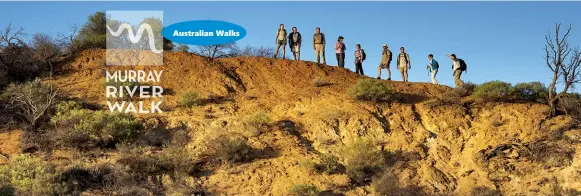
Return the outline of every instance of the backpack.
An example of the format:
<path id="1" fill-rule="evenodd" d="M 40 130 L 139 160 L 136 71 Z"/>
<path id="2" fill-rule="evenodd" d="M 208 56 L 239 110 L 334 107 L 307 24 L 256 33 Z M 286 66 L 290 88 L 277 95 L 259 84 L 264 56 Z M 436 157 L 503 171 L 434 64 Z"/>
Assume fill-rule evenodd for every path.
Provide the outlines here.
<path id="1" fill-rule="evenodd" d="M 366 54 L 364 50 L 362 49 L 361 48 L 362 57 L 362 61 L 366 60 Z"/>
<path id="2" fill-rule="evenodd" d="M 391 62 L 392 60 L 392 54 L 390 50 L 387 51 L 389 55 L 389 59 L 388 62 Z"/>
<path id="3" fill-rule="evenodd" d="M 433 58 L 432 62 L 433 60 L 432 69 L 439 69 L 439 63 L 435 60 Z"/>
<path id="4" fill-rule="evenodd" d="M 459 70 L 460 69 L 462 71 L 466 71 L 467 69 L 467 65 L 463 59 L 458 59 L 460 66 Z"/>

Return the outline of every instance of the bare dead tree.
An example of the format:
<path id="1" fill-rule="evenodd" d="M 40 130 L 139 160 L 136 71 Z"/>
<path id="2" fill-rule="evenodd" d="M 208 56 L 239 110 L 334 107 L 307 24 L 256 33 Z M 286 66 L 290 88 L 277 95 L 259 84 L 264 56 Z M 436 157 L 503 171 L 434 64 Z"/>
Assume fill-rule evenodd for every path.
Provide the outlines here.
<path id="1" fill-rule="evenodd" d="M 26 34 L 25 35 L 24 30 L 21 26 L 19 29 L 13 29 L 11 24 L 9 24 L 5 27 L 4 31 L 0 31 L 0 48 L 13 47 L 19 44 L 23 43 L 22 39 Z"/>
<path id="2" fill-rule="evenodd" d="M 58 39 L 59 47 L 60 47 L 66 50 L 65 53 L 72 53 L 77 50 L 75 42 L 75 37 L 76 37 L 79 30 L 79 26 L 75 24 L 73 24 L 69 26 L 69 31 L 67 35 L 60 33 L 57 35 Z"/>
<path id="3" fill-rule="evenodd" d="M 40 61 L 49 66 L 49 77 L 52 77 L 53 70 L 52 61 L 58 54 L 59 52 L 59 48 L 56 42 L 49 36 L 45 34 L 41 34 L 37 33 L 33 36 L 32 42 L 32 46 L 34 49 L 34 58 L 35 58 Z"/>
<path id="4" fill-rule="evenodd" d="M 545 58 L 547 67 L 552 71 L 553 75 L 549 88 L 548 102 L 550 109 L 549 115 L 553 116 L 557 115 L 557 104 L 560 98 L 567 93 L 570 89 L 574 88 L 576 84 L 580 82 L 581 62 L 581 53 L 578 47 L 573 48 L 569 47 L 568 38 L 569 38 L 572 25 L 570 25 L 566 32 L 561 37 L 560 30 L 560 24 L 556 24 L 555 33 L 555 37 L 552 37 L 550 33 L 545 36 L 546 41 L 545 50 L 546 54 Z M 564 84 L 561 92 L 557 92 L 556 87 L 560 83 Z"/>

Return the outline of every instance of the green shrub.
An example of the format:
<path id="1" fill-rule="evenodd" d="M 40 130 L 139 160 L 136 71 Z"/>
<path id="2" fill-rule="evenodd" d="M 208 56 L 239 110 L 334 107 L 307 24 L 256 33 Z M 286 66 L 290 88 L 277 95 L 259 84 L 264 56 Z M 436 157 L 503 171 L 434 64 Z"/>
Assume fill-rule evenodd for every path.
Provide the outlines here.
<path id="1" fill-rule="evenodd" d="M 179 103 L 183 106 L 189 108 L 196 106 L 198 106 L 203 105 L 205 101 L 198 92 L 194 91 L 188 91 L 181 96 L 180 99 Z"/>
<path id="2" fill-rule="evenodd" d="M 511 84 L 504 82 L 496 80 L 497 81 L 492 81 L 484 83 L 476 87 L 474 91 L 473 95 L 476 101 L 480 102 L 501 101 L 506 101 L 510 100 L 511 96 L 512 88 Z"/>
<path id="3" fill-rule="evenodd" d="M 364 80 L 359 80 L 356 84 L 349 89 L 349 94 L 354 98 L 358 100 L 371 101 L 386 101 L 390 99 L 394 94 L 391 85 L 385 83 L 379 80 L 371 79 L 362 79 Z"/>
<path id="4" fill-rule="evenodd" d="M 517 98 L 525 100 L 540 102 L 545 103 L 548 95 L 548 90 L 543 83 L 539 82 L 531 82 L 527 83 L 519 83 L 514 86 L 514 94 Z"/>
<path id="5" fill-rule="evenodd" d="M 50 195 L 53 191 L 52 181 L 54 177 L 50 171 L 51 167 L 48 163 L 40 158 L 32 156 L 28 154 L 22 154 L 13 158 L 12 158 L 8 164 L 0 166 L 0 182 L 10 183 L 2 186 L 0 183 L 0 187 L 8 187 L 5 191 L 10 192 L 11 188 L 12 187 L 18 195 Z"/>
<path id="6" fill-rule="evenodd" d="M 376 173 L 385 165 L 385 161 L 383 157 L 383 153 L 378 149 L 376 147 L 371 139 L 363 138 L 357 138 L 352 142 L 344 146 L 341 152 L 345 165 L 347 174 L 351 179 L 360 184 L 363 184 L 370 181 L 372 176 Z"/>
<path id="7" fill-rule="evenodd" d="M 320 192 L 320 191 L 316 186 L 309 184 L 297 184 L 299 185 L 294 185 L 290 188 L 289 193 L 290 195 L 297 196 L 318 196 Z"/>
<path id="8" fill-rule="evenodd" d="M 252 158 L 252 147 L 248 145 L 246 139 L 239 137 L 230 137 L 224 135 L 217 137 L 209 143 L 213 146 L 209 146 L 210 151 L 210 155 L 219 161 L 223 163 L 236 163 L 250 161 Z"/>
<path id="9" fill-rule="evenodd" d="M 270 124 L 271 120 L 268 115 L 264 112 L 257 112 L 247 117 L 244 121 L 244 123 L 252 134 L 250 135 L 254 136 L 259 135 L 263 130 L 266 127 Z"/>
<path id="10" fill-rule="evenodd" d="M 68 147 L 83 148 L 90 148 L 100 146 L 106 147 L 114 144 L 132 141 L 140 132 L 143 128 L 141 122 L 136 119 L 132 114 L 115 112 L 111 113 L 103 111 L 93 111 L 86 109 L 81 109 L 78 104 L 67 102 L 57 105 L 57 114 L 51 120 L 57 129 L 56 138 L 60 144 Z"/>

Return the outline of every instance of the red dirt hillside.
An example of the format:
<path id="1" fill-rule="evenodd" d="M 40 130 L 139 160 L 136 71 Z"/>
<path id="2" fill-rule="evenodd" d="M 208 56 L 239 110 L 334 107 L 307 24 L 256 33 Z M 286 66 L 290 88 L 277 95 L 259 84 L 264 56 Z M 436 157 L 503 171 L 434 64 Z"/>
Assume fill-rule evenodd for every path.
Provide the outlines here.
<path id="1" fill-rule="evenodd" d="M 398 95 L 395 101 L 381 103 L 358 101 L 349 96 L 347 90 L 361 79 L 367 78 L 337 67 L 321 66 L 311 62 L 252 57 L 227 58 L 211 61 L 193 54 L 174 52 L 164 53 L 164 66 L 105 67 L 104 50 L 87 50 L 66 65 L 64 73 L 46 81 L 62 86 L 60 90 L 66 96 L 79 99 L 106 109 L 105 88 L 105 70 L 163 70 L 161 83 L 147 85 L 160 85 L 165 89 L 161 114 L 141 114 L 137 116 L 147 122 L 162 122 L 167 130 L 185 129 L 191 139 L 185 147 L 189 156 L 204 158 L 203 152 L 212 147 L 209 138 L 223 134 L 244 137 L 253 148 L 258 150 L 257 158 L 249 162 L 230 165 L 207 166 L 213 170 L 195 178 L 205 190 L 213 195 L 287 195 L 294 185 L 309 184 L 326 193 L 353 195 L 381 195 L 380 187 L 388 187 L 389 181 L 378 185 L 381 174 L 373 177 L 372 183 L 358 184 L 344 172 L 329 174 L 310 171 L 304 165 L 305 160 L 321 161 L 321 154 L 333 154 L 343 166 L 349 161 L 343 153 L 355 138 L 363 137 L 373 141 L 373 148 L 391 155 L 383 171 L 394 175 L 396 183 L 405 192 L 405 187 L 415 187 L 428 195 L 469 195 L 479 193 L 501 193 L 505 195 L 554 195 L 556 190 L 581 190 L 581 154 L 581 132 L 573 128 L 573 118 L 566 116 L 546 119 L 547 106 L 535 103 L 499 103 L 473 104 L 466 98 L 459 98 L 450 87 L 422 83 L 408 83 L 382 81 L 391 85 Z M 244 123 L 249 116 L 261 112 L 268 115 L 271 124 L 258 133 L 249 132 Z M 180 97 L 188 91 L 196 91 L 210 102 L 190 109 L 179 105 Z M 96 161 L 116 163 L 115 155 Z M 329 84 L 317 87 L 314 80 L 324 81 Z"/>

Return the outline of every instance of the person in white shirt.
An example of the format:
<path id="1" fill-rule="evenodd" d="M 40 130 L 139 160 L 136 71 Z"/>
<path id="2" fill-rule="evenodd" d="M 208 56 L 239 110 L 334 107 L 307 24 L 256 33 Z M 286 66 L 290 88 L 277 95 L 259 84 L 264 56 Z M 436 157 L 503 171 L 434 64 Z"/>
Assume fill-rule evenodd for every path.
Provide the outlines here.
<path id="1" fill-rule="evenodd" d="M 457 59 L 455 54 L 450 54 L 452 55 L 446 55 L 452 60 L 453 64 L 453 67 L 452 65 L 453 70 L 453 74 L 455 82 L 455 86 L 456 88 L 465 86 L 464 85 L 464 83 L 461 79 L 462 70 L 460 69 L 461 67 L 459 60 Z"/>

